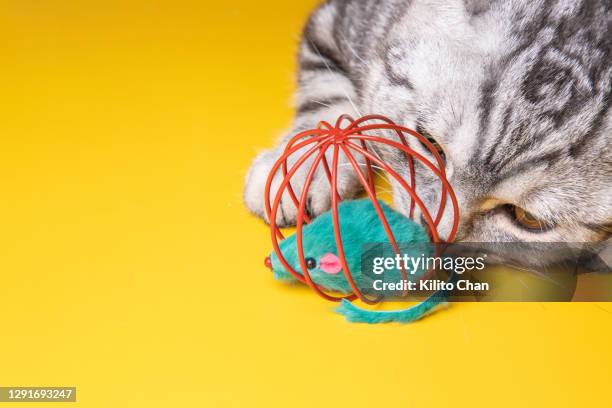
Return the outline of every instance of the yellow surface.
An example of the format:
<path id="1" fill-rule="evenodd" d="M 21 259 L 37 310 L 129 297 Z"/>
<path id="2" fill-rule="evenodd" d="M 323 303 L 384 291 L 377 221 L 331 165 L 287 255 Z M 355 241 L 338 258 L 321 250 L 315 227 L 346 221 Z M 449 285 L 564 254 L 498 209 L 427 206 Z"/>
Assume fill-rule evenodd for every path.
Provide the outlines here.
<path id="1" fill-rule="evenodd" d="M 244 172 L 257 149 L 268 146 L 289 121 L 296 41 L 311 1 L 204 1 L 1 1 L 0 26 L 2 97 L 0 101 L 0 171 L 1 283 L 0 385 L 76 385 L 80 407 L 132 407 L 407 406 L 610 406 L 611 329 L 612 307 L 608 304 L 459 304 L 413 325 L 350 325 L 332 311 L 332 306 L 307 290 L 276 283 L 261 262 L 270 248 L 267 228 L 244 210 L 240 200 Z"/>

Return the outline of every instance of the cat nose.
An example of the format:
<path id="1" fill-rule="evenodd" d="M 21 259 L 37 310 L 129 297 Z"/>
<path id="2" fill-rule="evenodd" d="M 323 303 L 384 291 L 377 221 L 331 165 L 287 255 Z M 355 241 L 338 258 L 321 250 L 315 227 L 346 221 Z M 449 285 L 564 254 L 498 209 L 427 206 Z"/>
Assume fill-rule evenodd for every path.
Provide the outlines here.
<path id="1" fill-rule="evenodd" d="M 272 269 L 272 264 L 270 256 L 267 256 L 264 260 L 264 264 L 268 269 Z"/>

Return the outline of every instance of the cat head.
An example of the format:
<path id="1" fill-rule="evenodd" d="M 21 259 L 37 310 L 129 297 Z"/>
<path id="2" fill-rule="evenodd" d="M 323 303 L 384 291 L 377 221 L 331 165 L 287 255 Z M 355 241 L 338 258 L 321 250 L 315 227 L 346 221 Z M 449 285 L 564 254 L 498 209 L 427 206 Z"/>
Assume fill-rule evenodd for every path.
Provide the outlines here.
<path id="1" fill-rule="evenodd" d="M 434 142 L 445 158 L 448 178 L 456 193 L 461 210 L 458 240 L 474 242 L 589 242 L 595 245 L 608 243 L 612 218 L 612 153 L 609 146 L 612 129 L 612 14 L 607 3 L 554 2 L 495 2 L 484 8 L 455 7 L 414 2 L 405 17 L 411 24 L 396 24 L 379 61 L 374 63 L 362 100 L 370 111 L 388 113 L 397 122 L 416 129 Z M 417 165 L 418 192 L 430 209 L 435 212 L 440 184 L 431 172 Z M 407 174 L 406 158 L 396 152 L 383 150 L 379 153 L 398 171 Z M 395 201 L 398 208 L 408 211 L 409 196 L 395 184 Z M 442 235 L 450 231 L 451 209 L 449 205 L 440 228 Z M 414 139 L 410 146 L 433 161 L 432 156 Z M 533 259 L 535 263 L 549 260 Z"/>

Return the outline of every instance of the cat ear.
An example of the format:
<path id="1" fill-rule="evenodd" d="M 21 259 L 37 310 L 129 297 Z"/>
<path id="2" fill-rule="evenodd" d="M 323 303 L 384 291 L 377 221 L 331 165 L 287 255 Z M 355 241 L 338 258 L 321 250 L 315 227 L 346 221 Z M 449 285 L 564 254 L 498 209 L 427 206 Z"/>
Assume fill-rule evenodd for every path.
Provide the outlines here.
<path id="1" fill-rule="evenodd" d="M 330 274 L 335 274 L 339 273 L 342 269 L 342 265 L 341 261 L 335 254 L 331 253 L 326 253 L 328 254 L 323 255 L 319 261 L 319 268 L 324 272 Z"/>

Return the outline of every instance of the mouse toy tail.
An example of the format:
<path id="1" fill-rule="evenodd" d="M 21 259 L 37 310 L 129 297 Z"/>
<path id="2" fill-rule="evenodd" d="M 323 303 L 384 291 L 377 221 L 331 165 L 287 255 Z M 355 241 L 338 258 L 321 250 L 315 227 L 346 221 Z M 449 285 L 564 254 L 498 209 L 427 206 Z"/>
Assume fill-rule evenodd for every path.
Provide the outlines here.
<path id="1" fill-rule="evenodd" d="M 406 323 L 416 321 L 429 314 L 438 306 L 446 304 L 446 296 L 441 293 L 436 293 L 425 300 L 417 304 L 404 309 L 391 311 L 375 311 L 363 309 L 353 304 L 349 301 L 345 299 L 341 302 L 340 306 L 336 308 L 336 312 L 344 316 L 349 322 L 375 324 L 377 323 L 394 322 Z"/>

